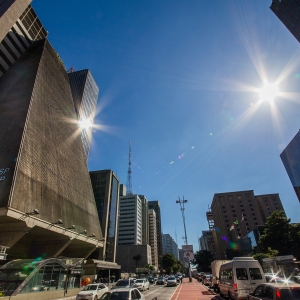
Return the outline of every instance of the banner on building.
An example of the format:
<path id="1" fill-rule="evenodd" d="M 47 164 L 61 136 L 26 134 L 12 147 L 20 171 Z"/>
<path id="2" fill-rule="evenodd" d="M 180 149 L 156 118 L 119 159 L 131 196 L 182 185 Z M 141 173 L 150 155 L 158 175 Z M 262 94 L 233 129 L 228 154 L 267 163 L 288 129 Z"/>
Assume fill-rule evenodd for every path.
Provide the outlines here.
<path id="1" fill-rule="evenodd" d="M 185 267 L 189 267 L 190 260 L 191 261 L 195 260 L 194 259 L 193 245 L 182 245 L 183 255 L 183 260 Z"/>

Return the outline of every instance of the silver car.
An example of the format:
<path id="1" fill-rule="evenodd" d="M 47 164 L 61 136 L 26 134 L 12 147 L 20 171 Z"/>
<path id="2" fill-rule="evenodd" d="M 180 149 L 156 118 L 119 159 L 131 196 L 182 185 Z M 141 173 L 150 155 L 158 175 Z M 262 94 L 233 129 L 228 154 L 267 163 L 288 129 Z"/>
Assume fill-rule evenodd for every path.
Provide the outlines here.
<path id="1" fill-rule="evenodd" d="M 167 286 L 177 286 L 178 283 L 176 277 L 172 276 L 170 276 L 169 278 L 168 276 L 167 282 Z"/>
<path id="2" fill-rule="evenodd" d="M 142 278 L 140 279 L 136 279 L 135 284 L 134 282 L 134 287 L 138 288 L 140 290 L 145 291 L 147 288 L 149 291 L 150 287 L 150 283 L 147 278 Z"/>

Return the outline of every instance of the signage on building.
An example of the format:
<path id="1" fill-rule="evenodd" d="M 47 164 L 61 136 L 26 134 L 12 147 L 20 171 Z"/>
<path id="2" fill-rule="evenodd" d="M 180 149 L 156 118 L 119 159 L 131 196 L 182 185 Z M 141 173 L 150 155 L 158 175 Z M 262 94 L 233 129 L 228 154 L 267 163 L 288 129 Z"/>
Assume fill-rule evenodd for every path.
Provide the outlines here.
<path id="1" fill-rule="evenodd" d="M 189 267 L 189 263 L 194 260 L 193 245 L 184 245 L 182 246 L 183 254 L 183 260 L 185 267 Z"/>
<path id="2" fill-rule="evenodd" d="M 5 180 L 6 177 L 7 176 L 3 175 L 10 171 L 10 168 L 0 168 L 0 182 Z"/>

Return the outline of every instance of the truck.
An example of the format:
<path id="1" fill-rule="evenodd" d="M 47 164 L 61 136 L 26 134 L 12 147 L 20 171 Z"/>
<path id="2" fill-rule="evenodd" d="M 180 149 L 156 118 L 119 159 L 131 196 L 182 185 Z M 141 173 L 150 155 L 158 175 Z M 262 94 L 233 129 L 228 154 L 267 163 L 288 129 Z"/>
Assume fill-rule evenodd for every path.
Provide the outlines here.
<path id="1" fill-rule="evenodd" d="M 232 261 L 230 260 L 214 260 L 211 264 L 212 275 L 212 279 L 210 283 L 210 288 L 214 290 L 215 292 L 219 292 L 219 273 L 221 265 L 225 263 Z"/>

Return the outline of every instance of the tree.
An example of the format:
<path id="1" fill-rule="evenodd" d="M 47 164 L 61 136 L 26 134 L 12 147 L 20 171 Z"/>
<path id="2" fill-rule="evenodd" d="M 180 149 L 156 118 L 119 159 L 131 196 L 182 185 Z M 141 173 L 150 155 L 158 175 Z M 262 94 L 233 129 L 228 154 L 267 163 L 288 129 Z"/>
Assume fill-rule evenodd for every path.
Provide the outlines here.
<path id="1" fill-rule="evenodd" d="M 141 258 L 141 257 L 138 253 L 138 255 L 133 256 L 133 260 L 135 260 L 136 264 L 136 269 L 139 265 L 139 261 Z"/>
<path id="2" fill-rule="evenodd" d="M 162 265 L 163 269 L 165 269 L 168 274 L 172 274 L 176 268 L 177 266 L 177 262 L 176 258 L 171 254 L 167 253 L 163 255 L 162 260 Z"/>
<path id="3" fill-rule="evenodd" d="M 206 272 L 210 272 L 211 270 L 211 263 L 214 259 L 210 251 L 204 250 L 200 250 L 202 251 L 197 251 L 194 256 L 194 263 L 197 264 L 197 268 L 201 269 L 201 271 Z"/>
<path id="4" fill-rule="evenodd" d="M 268 248 L 267 253 L 257 253 L 253 255 L 253 258 L 259 261 L 262 266 L 263 259 L 266 258 L 271 258 L 278 255 L 278 251 L 277 250 L 273 250 L 270 248 Z"/>
<path id="5" fill-rule="evenodd" d="M 292 244 L 293 254 L 299 261 L 300 257 L 300 225 L 298 224 L 291 224 L 290 227 L 290 232 L 291 240 Z"/>
<path id="6" fill-rule="evenodd" d="M 286 218 L 284 211 L 275 211 L 268 217 L 266 222 L 266 226 L 263 233 L 259 239 L 259 243 L 262 247 L 263 253 L 267 253 L 269 247 L 270 249 L 278 250 L 278 255 L 285 255 L 292 254 L 293 250 L 292 249 L 292 241 L 290 233 L 291 233 L 290 219 Z"/>

